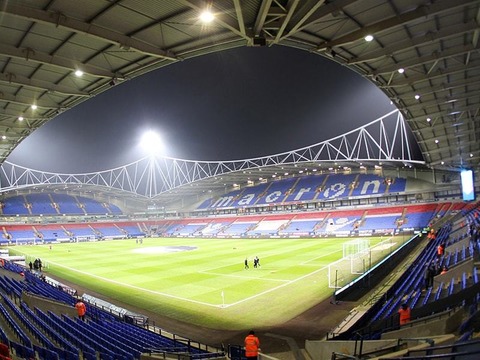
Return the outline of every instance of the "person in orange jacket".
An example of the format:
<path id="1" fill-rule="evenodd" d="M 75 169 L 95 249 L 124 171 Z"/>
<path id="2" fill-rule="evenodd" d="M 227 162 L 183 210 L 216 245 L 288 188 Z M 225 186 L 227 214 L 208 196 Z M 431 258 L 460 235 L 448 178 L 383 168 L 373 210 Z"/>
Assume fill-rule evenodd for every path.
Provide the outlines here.
<path id="1" fill-rule="evenodd" d="M 398 312 L 400 317 L 400 325 L 403 325 L 409 322 L 410 322 L 411 316 L 411 310 L 409 306 L 405 302 L 399 310 Z"/>
<path id="2" fill-rule="evenodd" d="M 258 358 L 258 354 L 260 350 L 260 342 L 258 338 L 255 334 L 253 330 L 249 332 L 244 341 L 245 349 L 245 355 L 248 360 L 257 360 Z"/>
<path id="3" fill-rule="evenodd" d="M 79 299 L 78 299 L 75 305 L 75 307 L 77 310 L 77 312 L 79 319 L 84 320 L 85 320 L 86 309 L 86 305 Z"/>

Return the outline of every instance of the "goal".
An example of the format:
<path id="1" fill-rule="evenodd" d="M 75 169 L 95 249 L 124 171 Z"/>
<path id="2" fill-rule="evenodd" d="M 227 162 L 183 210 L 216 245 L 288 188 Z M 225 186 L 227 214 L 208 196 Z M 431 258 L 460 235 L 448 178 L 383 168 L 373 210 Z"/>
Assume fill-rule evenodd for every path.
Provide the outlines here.
<path id="1" fill-rule="evenodd" d="M 370 243 L 368 239 L 354 239 L 343 244 L 343 257 L 340 259 L 328 265 L 328 278 L 329 288 L 340 288 L 352 280 L 357 275 L 365 273 L 370 264 L 369 263 Z"/>
<path id="2" fill-rule="evenodd" d="M 401 244 L 401 241 L 393 236 L 382 239 L 383 240 L 371 247 L 369 239 L 356 239 L 343 244 L 343 258 L 328 265 L 328 280 L 330 288 L 341 288 L 353 280 L 359 275 L 364 274 L 376 264 L 389 255 L 396 248 Z"/>

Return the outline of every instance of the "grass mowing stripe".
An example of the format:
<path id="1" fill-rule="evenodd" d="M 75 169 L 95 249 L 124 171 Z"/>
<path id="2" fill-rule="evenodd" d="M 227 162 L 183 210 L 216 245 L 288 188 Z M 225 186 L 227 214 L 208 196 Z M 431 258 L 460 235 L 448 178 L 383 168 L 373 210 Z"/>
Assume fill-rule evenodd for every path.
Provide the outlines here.
<path id="1" fill-rule="evenodd" d="M 186 298 L 182 298 L 180 297 L 143 288 L 130 284 L 120 282 L 93 274 L 83 271 L 76 269 L 71 268 L 64 265 L 51 262 L 53 264 L 59 267 L 67 269 L 73 272 L 79 273 L 94 278 L 107 282 L 115 284 L 153 294 L 167 297 L 172 298 L 178 300 L 190 302 L 203 305 L 210 306 L 218 306 L 211 304 L 197 301 Z"/>
<path id="2" fill-rule="evenodd" d="M 342 257 L 342 245 L 353 238 L 291 239 L 206 239 L 184 238 L 146 238 L 142 245 L 135 244 L 135 240 L 123 240 L 75 243 L 53 244 L 51 251 L 47 245 L 9 247 L 12 253 L 21 251 L 30 259 L 40 258 L 48 265 L 47 272 L 110 298 L 112 302 L 118 301 L 197 325 L 221 329 L 243 329 L 257 326 L 260 318 L 263 325 L 278 324 L 294 317 L 331 296 L 332 290 L 328 288 L 327 266 Z M 153 250 L 189 246 L 193 251 L 157 253 Z M 260 258 L 261 268 L 253 270 L 252 261 L 256 255 Z M 250 258 L 250 270 L 244 270 L 244 258 Z M 222 307 L 224 299 L 228 306 Z M 372 243 L 381 240 L 373 238 Z"/>
<path id="3" fill-rule="evenodd" d="M 265 295 L 271 292 L 276 291 L 286 286 L 288 286 L 307 277 L 311 276 L 317 273 L 326 269 L 326 267 L 322 267 L 324 268 L 319 269 L 294 280 L 290 281 L 287 283 L 280 285 L 269 290 L 262 292 L 264 293 L 259 293 L 243 300 L 230 304 L 228 307 L 236 305 L 255 298 L 261 296 Z"/>

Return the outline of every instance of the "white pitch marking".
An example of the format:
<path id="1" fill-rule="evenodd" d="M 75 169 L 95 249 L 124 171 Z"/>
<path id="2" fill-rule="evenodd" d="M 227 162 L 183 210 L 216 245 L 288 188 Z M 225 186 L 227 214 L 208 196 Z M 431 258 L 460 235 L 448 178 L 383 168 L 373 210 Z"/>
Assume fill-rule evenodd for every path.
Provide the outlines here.
<path id="1" fill-rule="evenodd" d="M 278 286 L 262 292 L 256 294 L 252 296 L 238 301 L 224 306 L 222 307 L 226 308 L 243 303 L 244 302 L 258 297 L 268 293 L 272 292 L 301 280 L 314 274 L 324 270 L 328 268 L 326 265 L 325 267 L 318 269 L 317 270 L 290 281 L 288 282 Z"/>
<path id="2" fill-rule="evenodd" d="M 100 279 L 103 281 L 113 283 L 153 294 L 184 301 L 207 306 L 212 307 L 222 308 L 226 308 L 234 306 L 263 295 L 272 292 L 296 282 L 328 268 L 328 266 L 323 267 L 312 272 L 304 275 L 293 280 L 288 281 L 283 283 L 283 284 L 262 292 L 256 294 L 233 303 L 229 304 L 224 304 L 216 305 L 176 296 L 143 288 L 109 279 L 83 271 L 65 266 L 54 262 L 50 262 L 50 263 L 70 270 L 79 273 Z"/>
<path id="3" fill-rule="evenodd" d="M 306 265 L 310 262 L 318 259 L 324 257 L 329 256 L 338 252 L 342 252 L 342 250 L 336 250 L 338 251 L 333 251 L 329 253 L 315 257 L 311 259 L 304 262 L 300 263 L 300 265 Z"/>
<path id="4" fill-rule="evenodd" d="M 236 275 L 230 274 L 218 273 L 207 271 L 198 271 L 198 273 L 208 274 L 213 275 L 227 277 L 242 278 L 246 279 L 270 281 L 275 282 L 288 282 L 292 280 L 282 279 L 275 279 L 261 278 L 250 276 Z"/>
<path id="5" fill-rule="evenodd" d="M 65 268 L 70 270 L 76 272 L 96 278 L 106 282 L 112 283 L 127 287 L 146 292 L 175 299 L 202 305 L 213 307 L 218 307 L 218 305 L 203 302 L 185 298 L 172 295 L 147 289 L 132 285 L 109 279 L 83 271 L 68 267 L 54 262 L 50 262 L 50 264 L 54 264 L 57 266 Z"/>

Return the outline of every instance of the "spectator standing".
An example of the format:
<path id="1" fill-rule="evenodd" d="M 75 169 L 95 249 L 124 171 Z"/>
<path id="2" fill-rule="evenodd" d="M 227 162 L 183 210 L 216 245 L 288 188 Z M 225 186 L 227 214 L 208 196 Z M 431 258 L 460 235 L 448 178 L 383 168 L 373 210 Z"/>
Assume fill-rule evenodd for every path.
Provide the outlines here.
<path id="1" fill-rule="evenodd" d="M 411 316 L 411 310 L 409 306 L 406 303 L 402 305 L 398 312 L 400 318 L 399 320 L 401 325 L 408 324 L 406 323 L 410 322 Z"/>
<path id="2" fill-rule="evenodd" d="M 441 243 L 437 248 L 437 257 L 439 258 L 443 257 L 445 250 L 445 244 Z"/>
<path id="3" fill-rule="evenodd" d="M 471 223 L 469 227 L 469 233 L 468 231 L 470 238 L 471 236 L 471 240 L 474 241 L 475 239 L 476 228 L 474 223 Z"/>
<path id="4" fill-rule="evenodd" d="M 77 310 L 78 318 L 84 321 L 85 321 L 86 307 L 85 303 L 80 299 L 78 299 L 75 305 L 75 307 Z"/>
<path id="5" fill-rule="evenodd" d="M 426 266 L 424 278 L 425 282 L 425 289 L 427 289 L 431 287 L 433 282 L 433 278 L 432 274 L 434 270 L 432 264 L 427 264 Z"/>
<path id="6" fill-rule="evenodd" d="M 258 358 L 258 354 L 260 350 L 260 342 L 258 338 L 255 334 L 253 330 L 251 330 L 244 340 L 245 354 L 246 358 L 249 360 L 257 360 Z"/>

